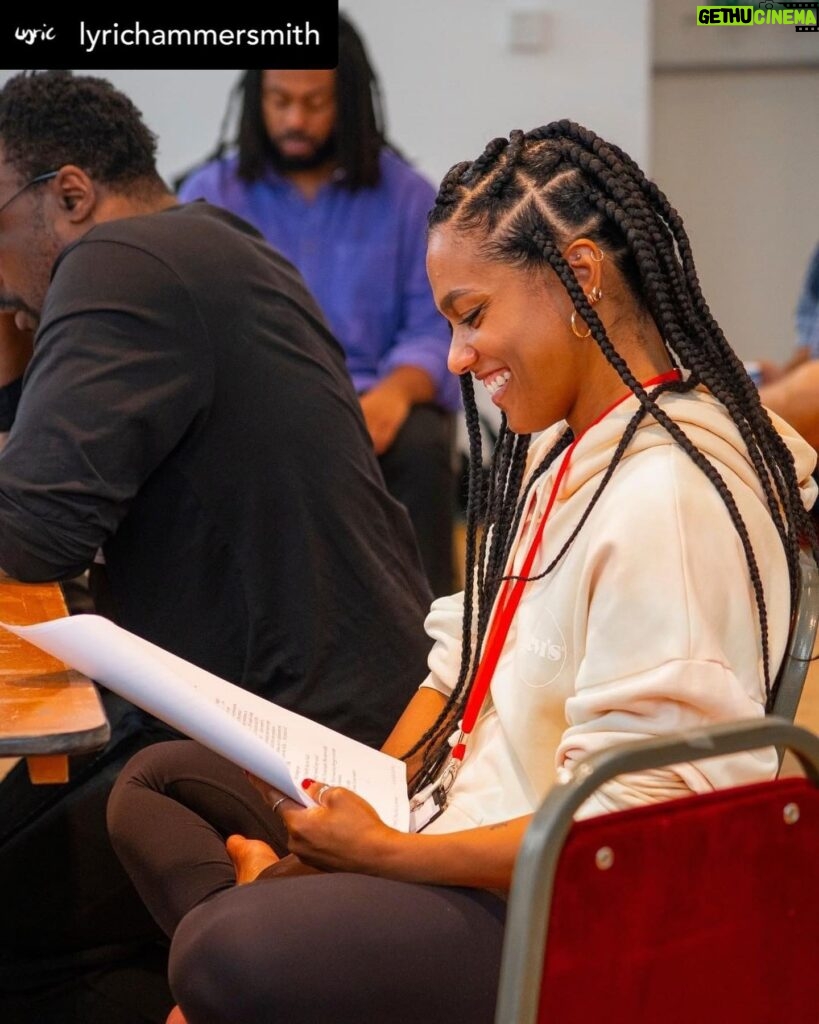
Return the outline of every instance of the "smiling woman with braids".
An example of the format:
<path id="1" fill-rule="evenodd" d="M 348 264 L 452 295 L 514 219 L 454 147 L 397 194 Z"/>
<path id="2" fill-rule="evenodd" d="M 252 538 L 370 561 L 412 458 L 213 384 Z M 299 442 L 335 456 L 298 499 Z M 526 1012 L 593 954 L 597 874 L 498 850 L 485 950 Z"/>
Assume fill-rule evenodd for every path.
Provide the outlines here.
<path id="1" fill-rule="evenodd" d="M 622 151 L 573 123 L 561 122 L 492 142 L 475 162 L 458 164 L 446 175 L 430 218 L 428 269 L 437 304 L 452 326 L 450 368 L 461 377 L 472 445 L 466 593 L 435 602 L 428 620 L 431 672 L 386 743 L 388 752 L 407 758 L 418 833 L 395 833 L 351 791 L 313 784 L 318 806 L 305 809 L 186 742 L 149 750 L 124 773 L 110 806 L 114 841 L 149 907 L 173 938 L 170 982 L 189 1023 L 304 1021 L 492 1021 L 508 885 L 518 847 L 531 815 L 550 786 L 591 752 L 628 740 L 721 721 L 761 716 L 769 709 L 799 581 L 799 543 L 815 538 L 805 510 L 813 496 L 811 449 L 781 421 L 772 421 L 704 301 L 681 220 L 663 195 Z M 619 778 L 582 808 L 588 815 L 772 776 L 776 755 L 762 751 Z M 488 485 L 482 475 L 473 385 L 486 387 L 504 417 Z M 158 844 L 145 825 L 157 820 L 173 844 Z M 290 858 L 283 854 L 278 822 L 287 829 Z"/>

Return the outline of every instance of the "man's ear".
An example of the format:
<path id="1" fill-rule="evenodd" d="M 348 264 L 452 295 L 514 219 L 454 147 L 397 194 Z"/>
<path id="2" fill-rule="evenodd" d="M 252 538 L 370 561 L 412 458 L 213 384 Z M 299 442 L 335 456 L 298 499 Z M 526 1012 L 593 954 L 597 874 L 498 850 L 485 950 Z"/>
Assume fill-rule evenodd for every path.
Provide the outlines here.
<path id="1" fill-rule="evenodd" d="M 59 211 L 64 221 L 73 226 L 80 225 L 92 217 L 98 201 L 98 193 L 94 182 L 85 171 L 75 165 L 67 164 L 60 168 L 56 177 L 52 191 L 58 205 Z"/>

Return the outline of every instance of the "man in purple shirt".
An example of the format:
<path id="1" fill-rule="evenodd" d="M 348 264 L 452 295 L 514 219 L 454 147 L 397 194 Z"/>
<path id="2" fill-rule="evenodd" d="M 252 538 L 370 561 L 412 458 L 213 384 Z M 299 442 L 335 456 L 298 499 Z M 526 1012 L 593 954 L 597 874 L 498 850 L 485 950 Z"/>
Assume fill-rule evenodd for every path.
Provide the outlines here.
<path id="1" fill-rule="evenodd" d="M 452 413 L 459 405 L 457 381 L 447 372 L 448 331 L 433 302 L 425 271 L 426 215 L 436 196 L 431 185 L 405 162 L 385 140 L 376 79 L 361 40 L 349 21 L 341 16 L 338 71 L 246 71 L 240 83 L 243 99 L 236 155 L 215 158 L 188 177 L 179 191 L 181 200 L 204 198 L 246 219 L 298 267 L 346 353 L 347 363 L 388 489 L 409 509 L 432 590 L 438 595 L 452 591 Z"/>

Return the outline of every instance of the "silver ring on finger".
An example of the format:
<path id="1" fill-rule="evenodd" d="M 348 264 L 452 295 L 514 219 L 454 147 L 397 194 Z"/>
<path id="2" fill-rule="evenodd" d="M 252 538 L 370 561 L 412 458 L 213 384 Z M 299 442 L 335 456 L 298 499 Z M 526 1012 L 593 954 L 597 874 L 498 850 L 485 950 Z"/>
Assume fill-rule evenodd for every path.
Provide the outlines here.
<path id="1" fill-rule="evenodd" d="M 279 806 L 287 799 L 287 796 L 281 796 L 271 805 L 271 809 L 274 814 L 277 813 Z"/>
<path id="2" fill-rule="evenodd" d="M 332 787 L 327 784 L 323 784 L 319 789 L 316 796 L 316 802 L 323 806 L 323 801 L 322 799 L 326 791 Z"/>

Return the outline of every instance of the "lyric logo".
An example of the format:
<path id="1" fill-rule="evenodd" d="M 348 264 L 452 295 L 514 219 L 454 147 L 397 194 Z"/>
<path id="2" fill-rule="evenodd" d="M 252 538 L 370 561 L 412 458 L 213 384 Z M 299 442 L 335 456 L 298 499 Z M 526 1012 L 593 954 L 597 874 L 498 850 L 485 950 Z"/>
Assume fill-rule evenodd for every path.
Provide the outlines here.
<path id="1" fill-rule="evenodd" d="M 17 27 L 15 30 L 15 39 L 28 45 L 33 45 L 38 42 L 51 41 L 56 40 L 56 31 L 54 27 L 43 24 L 42 28 L 25 28 Z"/>
<path id="2" fill-rule="evenodd" d="M 24 68 L 33 66 L 80 71 L 92 64 L 95 69 L 102 60 L 107 68 L 126 69 L 176 68 L 181 69 L 232 69 L 236 67 L 270 66 L 283 69 L 330 69 L 338 63 L 338 0 L 280 0 L 264 9 L 243 0 L 234 0 L 219 15 L 199 13 L 190 23 L 170 12 L 124 21 L 78 17 L 72 10 L 29 10 L 21 4 L 4 3 L 0 8 L 0 38 L 6 65 Z"/>
<path id="3" fill-rule="evenodd" d="M 819 0 L 810 0 L 810 2 L 791 2 L 775 3 L 771 0 L 766 0 L 758 6 L 723 6 L 713 5 L 697 7 L 697 25 L 759 26 L 764 25 L 792 25 L 797 32 L 819 32 Z"/>

